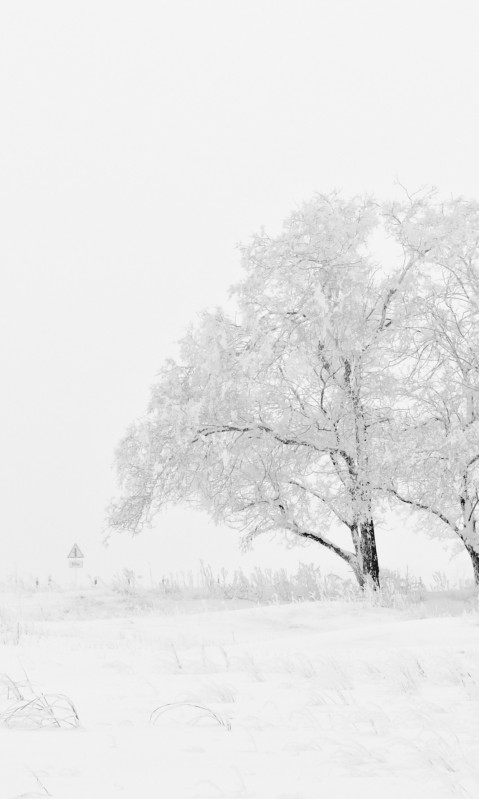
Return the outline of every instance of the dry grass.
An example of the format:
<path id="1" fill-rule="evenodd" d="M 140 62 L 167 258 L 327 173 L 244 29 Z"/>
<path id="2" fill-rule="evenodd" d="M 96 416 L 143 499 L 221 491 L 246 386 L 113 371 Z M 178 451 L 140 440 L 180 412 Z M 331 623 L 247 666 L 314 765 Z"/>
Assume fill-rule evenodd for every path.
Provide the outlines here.
<path id="1" fill-rule="evenodd" d="M 47 694 L 35 692 L 28 678 L 22 683 L 16 682 L 5 674 L 0 680 L 4 690 L 4 699 L 8 704 L 0 713 L 0 724 L 10 729 L 35 730 L 45 728 L 75 728 L 80 724 L 78 715 L 72 701 L 66 696 L 62 694 Z"/>
<path id="2" fill-rule="evenodd" d="M 212 720 L 219 725 L 230 731 L 231 727 L 230 721 L 213 710 L 206 706 L 190 702 L 174 702 L 165 704 L 155 709 L 150 716 L 150 723 L 155 724 L 163 714 L 173 712 L 176 721 L 180 720 L 194 725 L 204 721 Z"/>

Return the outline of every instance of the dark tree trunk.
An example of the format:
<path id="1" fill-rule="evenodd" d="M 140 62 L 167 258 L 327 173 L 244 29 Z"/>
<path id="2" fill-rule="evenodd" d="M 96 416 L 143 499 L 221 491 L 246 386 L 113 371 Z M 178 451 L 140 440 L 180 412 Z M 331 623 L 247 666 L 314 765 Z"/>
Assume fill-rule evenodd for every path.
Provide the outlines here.
<path id="1" fill-rule="evenodd" d="M 360 561 L 362 561 L 362 573 L 358 575 L 358 578 L 361 588 L 365 588 L 368 584 L 376 590 L 380 588 L 379 571 L 379 567 L 374 526 L 372 518 L 360 524 L 359 549 L 360 547 Z"/>
<path id="2" fill-rule="evenodd" d="M 473 568 L 475 585 L 479 585 L 479 554 L 470 546 L 466 544 L 465 546 L 468 553 L 471 559 Z"/>

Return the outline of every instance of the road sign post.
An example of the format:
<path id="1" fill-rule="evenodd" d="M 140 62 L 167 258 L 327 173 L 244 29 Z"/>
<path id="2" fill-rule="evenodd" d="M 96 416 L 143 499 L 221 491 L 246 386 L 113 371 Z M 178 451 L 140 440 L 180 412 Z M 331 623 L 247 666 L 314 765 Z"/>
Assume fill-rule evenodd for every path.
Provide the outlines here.
<path id="1" fill-rule="evenodd" d="M 76 543 L 75 543 L 70 551 L 69 556 L 68 554 L 69 567 L 74 570 L 72 573 L 73 580 L 73 584 L 76 588 L 77 582 L 78 569 L 83 568 L 83 562 L 84 556 L 82 552 Z"/>

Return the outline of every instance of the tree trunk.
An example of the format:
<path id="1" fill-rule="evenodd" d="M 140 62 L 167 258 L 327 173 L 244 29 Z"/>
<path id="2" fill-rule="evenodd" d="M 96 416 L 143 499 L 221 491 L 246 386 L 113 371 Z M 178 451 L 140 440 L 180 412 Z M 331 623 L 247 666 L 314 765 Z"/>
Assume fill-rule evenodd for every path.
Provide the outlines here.
<path id="1" fill-rule="evenodd" d="M 460 532 L 460 536 L 471 559 L 473 568 L 475 585 L 479 585 L 479 551 L 473 547 L 478 541 L 476 518 L 474 516 L 475 507 L 470 500 L 470 492 L 468 482 L 467 470 L 463 476 L 463 493 L 460 499 L 461 510 L 463 522 L 463 526 Z"/>
<path id="2" fill-rule="evenodd" d="M 360 524 L 359 533 L 359 559 L 360 571 L 358 575 L 358 579 L 360 586 L 364 589 L 368 584 L 375 590 L 380 589 L 379 571 L 379 567 L 373 519 L 370 519 Z"/>
<path id="3" fill-rule="evenodd" d="M 360 393 L 360 381 L 361 361 L 356 372 L 350 359 L 344 359 L 344 379 L 351 398 L 355 430 L 356 455 L 354 459 L 349 459 L 348 467 L 351 480 L 350 492 L 355 501 L 359 501 L 361 512 L 352 530 L 356 550 L 357 564 L 356 574 L 359 584 L 362 589 L 369 585 L 376 590 L 380 588 L 378 560 L 373 519 L 371 517 L 364 519 L 364 515 L 372 512 L 371 493 L 371 486 L 369 481 L 368 450 L 368 440 L 366 420 L 366 416 Z"/>
<path id="4" fill-rule="evenodd" d="M 474 550 L 470 545 L 466 544 L 465 543 L 465 547 L 471 559 L 473 568 L 475 584 L 479 586 L 479 553 Z"/>

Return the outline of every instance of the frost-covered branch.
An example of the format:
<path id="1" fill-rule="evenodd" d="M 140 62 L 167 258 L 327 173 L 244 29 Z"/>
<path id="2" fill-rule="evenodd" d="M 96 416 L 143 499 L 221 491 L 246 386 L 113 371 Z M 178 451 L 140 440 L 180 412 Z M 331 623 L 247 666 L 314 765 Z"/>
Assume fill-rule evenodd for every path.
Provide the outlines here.
<path id="1" fill-rule="evenodd" d="M 446 516 L 440 511 L 430 505 L 423 502 L 405 497 L 396 490 L 392 488 L 386 488 L 387 492 L 393 495 L 401 502 L 411 506 L 418 510 L 422 510 L 431 513 L 436 516 L 447 525 L 452 528 L 454 532 L 458 531 L 457 525 L 456 525 Z"/>

